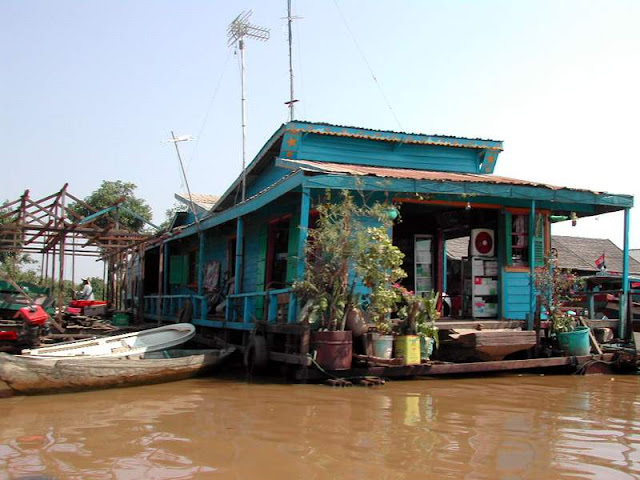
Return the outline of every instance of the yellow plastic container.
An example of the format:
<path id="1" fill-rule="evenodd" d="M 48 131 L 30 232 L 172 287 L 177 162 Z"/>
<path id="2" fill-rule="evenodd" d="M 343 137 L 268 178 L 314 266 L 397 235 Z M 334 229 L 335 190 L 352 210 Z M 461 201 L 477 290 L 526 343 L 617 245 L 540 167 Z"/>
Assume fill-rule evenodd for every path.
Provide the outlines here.
<path id="1" fill-rule="evenodd" d="M 405 336 L 397 336 L 394 341 L 395 353 L 395 357 L 404 357 L 404 365 L 411 365 L 420 364 L 421 360 L 420 345 L 420 337 L 416 335 L 407 335 Z"/>

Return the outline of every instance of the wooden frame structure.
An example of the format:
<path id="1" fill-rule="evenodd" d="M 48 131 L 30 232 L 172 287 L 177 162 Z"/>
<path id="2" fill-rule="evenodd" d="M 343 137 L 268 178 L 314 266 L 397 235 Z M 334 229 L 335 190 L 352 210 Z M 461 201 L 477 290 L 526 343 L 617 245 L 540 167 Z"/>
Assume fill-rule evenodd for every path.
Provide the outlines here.
<path id="1" fill-rule="evenodd" d="M 130 251 L 143 248 L 150 235 L 134 232 L 121 226 L 118 217 L 124 198 L 107 208 L 98 211 L 68 191 L 67 183 L 59 191 L 38 199 L 33 199 L 28 189 L 17 199 L 0 206 L 0 254 L 18 254 L 41 255 L 41 278 L 50 278 L 53 286 L 57 283 L 59 287 L 56 300 L 58 306 L 63 302 L 63 285 L 66 265 L 65 260 L 69 255 L 72 259 L 72 271 L 75 270 L 75 257 L 94 257 L 107 263 L 107 301 L 118 308 L 117 277 L 122 278 L 128 263 Z M 92 213 L 87 216 L 83 216 L 73 209 L 73 205 L 80 205 Z"/>

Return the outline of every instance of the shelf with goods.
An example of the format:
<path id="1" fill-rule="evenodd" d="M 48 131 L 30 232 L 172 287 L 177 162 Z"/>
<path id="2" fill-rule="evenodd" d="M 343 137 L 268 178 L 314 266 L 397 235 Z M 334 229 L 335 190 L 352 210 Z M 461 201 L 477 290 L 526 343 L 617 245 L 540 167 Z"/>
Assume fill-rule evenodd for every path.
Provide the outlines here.
<path id="1" fill-rule="evenodd" d="M 430 235 L 414 235 L 414 277 L 415 281 L 414 290 L 416 295 L 430 294 L 434 287 L 433 278 L 433 237 Z"/>
<path id="2" fill-rule="evenodd" d="M 498 265 L 497 260 L 493 257 L 488 257 L 472 256 L 463 259 L 462 277 L 464 294 L 463 299 L 463 306 L 465 314 L 475 318 L 490 318 L 497 317 L 499 288 L 498 279 Z"/>

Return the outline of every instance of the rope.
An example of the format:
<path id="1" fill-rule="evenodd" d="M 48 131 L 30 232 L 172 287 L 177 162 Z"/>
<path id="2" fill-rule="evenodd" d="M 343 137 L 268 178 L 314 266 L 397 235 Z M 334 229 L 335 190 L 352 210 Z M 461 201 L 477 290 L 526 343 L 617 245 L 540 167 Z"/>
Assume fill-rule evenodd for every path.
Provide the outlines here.
<path id="1" fill-rule="evenodd" d="M 614 365 L 617 363 L 614 361 L 605 361 L 600 359 L 592 358 L 592 359 L 579 366 L 574 373 L 574 375 L 584 375 L 585 373 L 587 368 L 592 365 L 600 363 L 606 365 Z"/>
<path id="2" fill-rule="evenodd" d="M 228 63 L 232 53 L 232 50 L 229 50 L 226 58 L 222 68 L 222 72 L 219 78 L 213 94 L 210 100 L 203 120 L 198 134 L 195 139 L 195 143 L 194 148 L 188 161 L 186 170 L 188 171 L 190 166 L 196 155 L 202 134 L 207 123 L 208 119 L 212 106 L 220 88 L 226 69 Z"/>
<path id="3" fill-rule="evenodd" d="M 337 0 L 334 0 L 334 2 L 343 22 L 355 45 L 358 51 L 365 63 L 371 75 L 374 82 L 378 88 L 387 106 L 391 112 L 400 130 L 404 130 L 395 112 L 382 87 L 378 81 L 374 73 L 372 68 L 367 59 L 355 36 L 349 26 L 344 15 L 341 10 L 338 4 Z"/>
<path id="4" fill-rule="evenodd" d="M 317 362 L 311 354 L 307 354 L 307 356 L 311 361 L 314 366 L 322 373 L 326 375 L 330 378 L 337 380 L 346 380 L 344 381 L 363 379 L 369 379 L 373 377 L 369 375 L 349 376 L 342 376 L 342 377 L 334 375 L 327 371 L 321 366 Z"/>

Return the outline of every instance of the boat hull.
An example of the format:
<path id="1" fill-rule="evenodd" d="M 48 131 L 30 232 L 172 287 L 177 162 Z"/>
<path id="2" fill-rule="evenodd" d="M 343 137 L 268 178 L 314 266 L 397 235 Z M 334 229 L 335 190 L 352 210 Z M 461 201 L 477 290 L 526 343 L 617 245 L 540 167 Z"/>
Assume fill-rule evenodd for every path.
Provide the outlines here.
<path id="1" fill-rule="evenodd" d="M 186 342 L 195 336 L 195 328 L 192 324 L 184 323 L 179 323 L 155 328 L 117 335 L 57 344 L 33 349 L 26 349 L 22 351 L 22 356 L 55 357 L 129 357 L 140 356 L 150 352 L 170 349 Z"/>
<path id="2" fill-rule="evenodd" d="M 173 351 L 174 358 L 141 358 L 135 359 L 90 357 L 61 359 L 23 356 L 16 356 L 0 353 L 0 378 L 15 394 L 36 394 L 66 392 L 130 386 L 168 382 L 192 377 L 210 370 L 230 355 L 234 348 L 197 351 Z M 161 351 L 155 356 L 160 357 Z"/>

